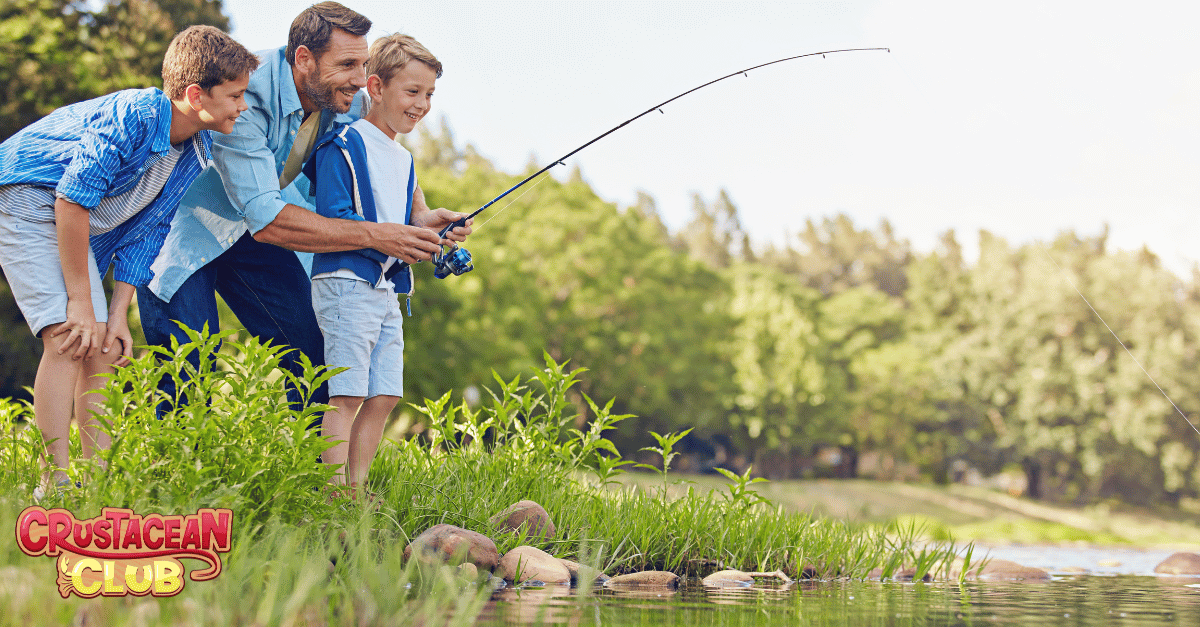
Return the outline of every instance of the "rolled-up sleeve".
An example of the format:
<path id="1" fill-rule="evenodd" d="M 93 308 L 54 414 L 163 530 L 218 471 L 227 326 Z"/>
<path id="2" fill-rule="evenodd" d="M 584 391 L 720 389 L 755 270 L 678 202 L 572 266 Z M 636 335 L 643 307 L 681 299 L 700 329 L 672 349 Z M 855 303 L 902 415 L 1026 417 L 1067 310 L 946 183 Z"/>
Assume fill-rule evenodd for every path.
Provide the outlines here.
<path id="1" fill-rule="evenodd" d="M 220 172 L 225 191 L 232 205 L 244 219 L 252 235 L 273 221 L 287 203 L 283 200 L 278 183 L 279 176 L 274 155 L 267 142 L 269 118 L 262 108 L 253 107 L 241 114 L 231 134 L 216 136 L 213 143 L 213 155 L 215 163 Z"/>

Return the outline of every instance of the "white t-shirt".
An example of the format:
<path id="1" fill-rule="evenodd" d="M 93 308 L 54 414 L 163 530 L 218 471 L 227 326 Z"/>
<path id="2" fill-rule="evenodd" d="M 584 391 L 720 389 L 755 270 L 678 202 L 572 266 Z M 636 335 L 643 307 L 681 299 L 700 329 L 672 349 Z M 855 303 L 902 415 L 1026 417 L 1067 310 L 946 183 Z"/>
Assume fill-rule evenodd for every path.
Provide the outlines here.
<path id="1" fill-rule="evenodd" d="M 406 197 L 413 161 L 412 155 L 400 144 L 366 119 L 360 119 L 349 125 L 360 134 L 365 146 L 368 174 L 378 223 L 392 223 L 405 224 L 405 216 L 411 199 Z M 347 268 L 333 272 L 318 274 L 312 278 L 338 277 L 363 280 Z M 381 265 L 385 273 L 397 260 L 390 257 Z M 381 285 L 385 281 L 381 276 Z"/>

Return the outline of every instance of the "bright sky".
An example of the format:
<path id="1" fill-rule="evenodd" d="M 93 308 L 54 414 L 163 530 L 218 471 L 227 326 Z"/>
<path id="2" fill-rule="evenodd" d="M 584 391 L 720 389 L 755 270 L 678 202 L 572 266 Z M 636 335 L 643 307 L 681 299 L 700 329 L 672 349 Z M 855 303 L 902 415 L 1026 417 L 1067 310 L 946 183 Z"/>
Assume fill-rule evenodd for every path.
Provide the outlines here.
<path id="1" fill-rule="evenodd" d="M 875 227 L 883 217 L 920 250 L 929 250 L 942 232 L 953 228 L 971 253 L 981 228 L 1018 243 L 1051 238 L 1063 228 L 1094 236 L 1108 222 L 1112 244 L 1123 249 L 1147 246 L 1178 272 L 1188 272 L 1200 251 L 1200 2 L 990 2 L 883 0 L 875 2 L 489 2 L 343 0 L 376 24 L 369 38 L 402 31 L 420 39 L 446 65 L 427 125 L 445 115 L 460 144 L 469 142 L 506 172 L 521 172 L 533 155 L 543 165 L 652 106 L 717 77 L 778 58 L 836 48 L 889 47 L 892 53 L 861 52 L 790 61 L 717 83 L 637 121 L 572 158 L 601 197 L 628 206 L 640 189 L 654 196 L 667 223 L 678 228 L 690 218 L 692 192 L 712 201 L 722 187 L 729 192 L 753 238 L 777 242 L 812 219 L 846 212 L 861 227 Z M 310 0 L 225 0 L 235 37 L 255 50 L 284 45 L 291 20 Z"/>

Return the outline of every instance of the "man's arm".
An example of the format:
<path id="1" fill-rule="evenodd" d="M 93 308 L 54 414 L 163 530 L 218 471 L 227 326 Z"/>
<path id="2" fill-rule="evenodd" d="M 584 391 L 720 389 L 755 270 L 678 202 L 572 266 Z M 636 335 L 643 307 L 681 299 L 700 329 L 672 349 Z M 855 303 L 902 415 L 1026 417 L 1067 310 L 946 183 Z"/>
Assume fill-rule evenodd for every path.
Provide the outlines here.
<path id="1" fill-rule="evenodd" d="M 408 263 L 431 259 L 434 253 L 439 252 L 442 243 L 436 232 L 466 215 L 444 209 L 432 211 L 425 204 L 423 194 L 418 186 L 414 192 L 413 225 L 368 222 L 325 218 L 304 208 L 289 204 L 284 207 L 271 222 L 254 234 L 256 240 L 303 252 L 329 252 L 371 248 Z M 471 230 L 468 226 L 458 228 L 447 234 L 447 240 L 464 241 Z"/>

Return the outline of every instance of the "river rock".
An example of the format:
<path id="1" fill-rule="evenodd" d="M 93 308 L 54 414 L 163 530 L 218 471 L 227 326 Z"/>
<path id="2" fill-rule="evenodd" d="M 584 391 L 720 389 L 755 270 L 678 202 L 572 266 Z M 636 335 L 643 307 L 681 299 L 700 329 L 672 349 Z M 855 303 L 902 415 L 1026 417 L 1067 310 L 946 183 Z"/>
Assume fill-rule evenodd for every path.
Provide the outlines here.
<path id="1" fill-rule="evenodd" d="M 709 575 L 702 580 L 702 584 L 707 587 L 722 587 L 745 586 L 753 584 L 753 577 L 743 571 L 735 570 L 720 570 Z"/>
<path id="2" fill-rule="evenodd" d="M 591 581 L 595 584 L 602 584 L 611 578 L 599 570 L 570 560 L 560 559 L 558 561 L 567 569 L 571 577 L 571 581 L 573 585 L 578 585 L 583 581 Z"/>
<path id="3" fill-rule="evenodd" d="M 984 566 L 974 568 L 967 573 L 967 579 L 973 579 L 999 581 L 1021 581 L 1025 580 L 1036 581 L 1050 580 L 1050 576 L 1045 570 L 1024 566 L 1007 560 L 997 559 L 990 559 Z"/>
<path id="4" fill-rule="evenodd" d="M 523 500 L 512 505 L 489 519 L 489 523 L 498 529 L 516 531 L 523 526 L 526 528 L 526 537 L 549 539 L 555 537 L 556 529 L 549 515 L 543 507 L 533 501 Z"/>
<path id="5" fill-rule="evenodd" d="M 1159 574 L 1182 575 L 1200 575 L 1200 555 L 1194 553 L 1182 552 L 1178 552 L 1173 554 L 1156 566 L 1154 572 Z"/>
<path id="6" fill-rule="evenodd" d="M 571 575 L 567 568 L 556 558 L 537 548 L 528 546 L 520 546 L 509 551 L 498 562 L 499 572 L 506 580 L 516 583 L 535 580 L 550 584 L 571 584 Z"/>
<path id="7" fill-rule="evenodd" d="M 643 571 L 614 577 L 605 582 L 604 586 L 608 588 L 655 588 L 676 589 L 679 584 L 679 576 L 671 572 L 659 571 Z"/>
<path id="8" fill-rule="evenodd" d="M 468 562 L 474 565 L 480 570 L 492 571 L 497 567 L 498 555 L 494 542 L 488 537 L 476 532 L 445 524 L 440 524 L 432 527 L 421 534 L 404 549 L 404 557 L 406 561 L 414 557 L 424 563 L 455 563 Z"/>

